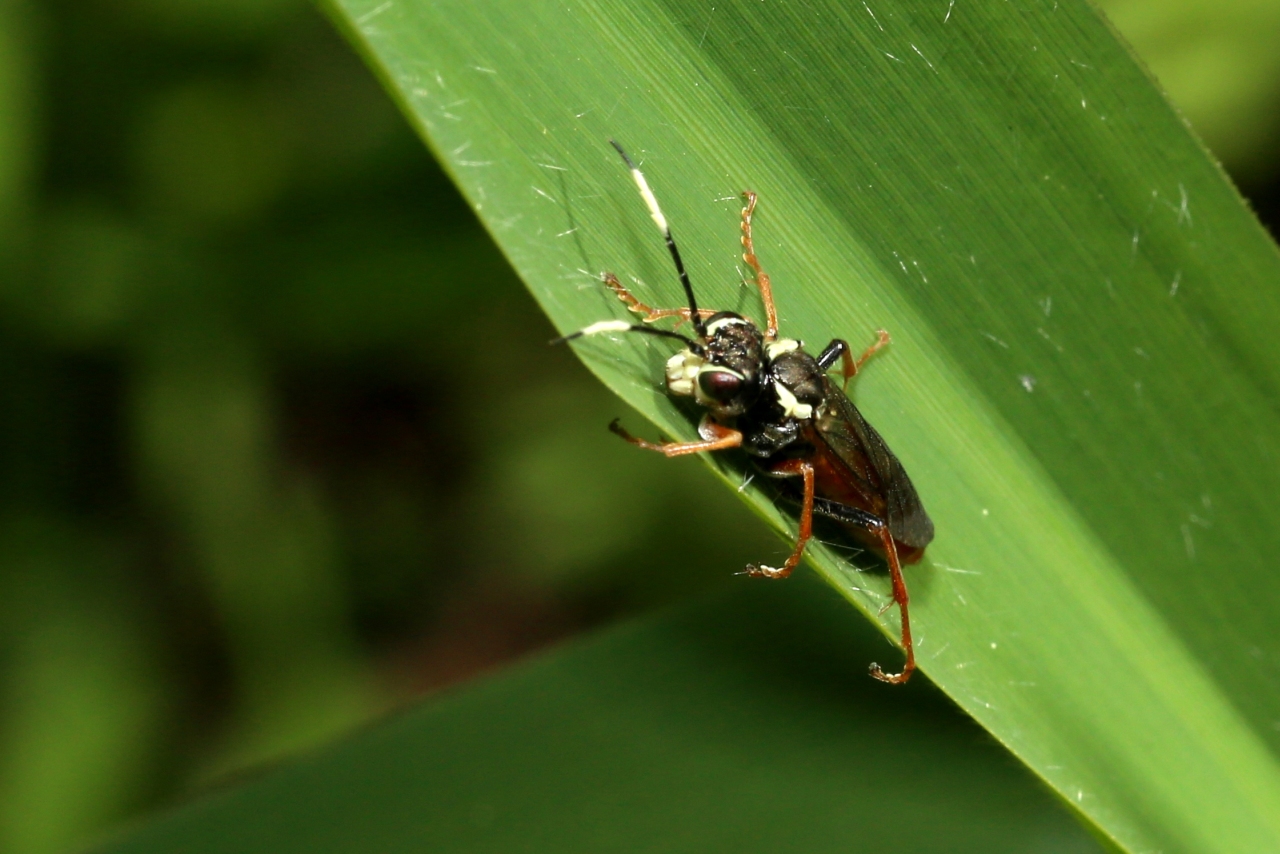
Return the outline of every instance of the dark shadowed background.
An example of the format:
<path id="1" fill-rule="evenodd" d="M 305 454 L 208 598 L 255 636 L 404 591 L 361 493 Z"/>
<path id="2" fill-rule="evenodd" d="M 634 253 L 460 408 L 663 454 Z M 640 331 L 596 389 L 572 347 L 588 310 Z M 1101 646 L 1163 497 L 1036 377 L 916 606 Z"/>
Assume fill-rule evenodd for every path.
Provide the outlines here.
<path id="1" fill-rule="evenodd" d="M 622 409 L 565 350 L 545 346 L 553 331 L 375 81 L 317 11 L 302 0 L 0 0 L 0 854 L 57 852 L 198 788 L 320 742 L 420 696 L 590 626 L 729 582 L 738 566 L 785 550 L 691 459 L 674 463 L 632 451 L 603 429 Z M 1270 0 L 1109 0 L 1108 10 L 1274 231 L 1280 223 L 1280 5 Z"/>

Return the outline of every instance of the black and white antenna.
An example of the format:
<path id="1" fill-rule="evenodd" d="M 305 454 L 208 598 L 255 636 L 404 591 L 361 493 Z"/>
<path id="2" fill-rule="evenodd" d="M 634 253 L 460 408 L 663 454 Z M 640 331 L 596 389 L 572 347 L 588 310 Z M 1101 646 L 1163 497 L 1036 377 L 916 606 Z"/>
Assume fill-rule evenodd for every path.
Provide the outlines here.
<path id="1" fill-rule="evenodd" d="M 549 344 L 556 345 L 585 337 L 612 332 L 634 332 L 681 341 L 687 345 L 692 352 L 699 353 L 703 352 L 700 345 L 687 337 L 676 332 L 627 322 L 620 320 L 608 320 L 595 323 L 571 334 L 553 340 Z"/>
<path id="2" fill-rule="evenodd" d="M 698 311 L 691 283 L 667 221 L 661 210 L 656 198 L 643 174 L 619 143 L 611 139 L 610 143 L 619 153 L 627 165 L 643 199 L 648 207 L 651 217 L 662 233 L 677 270 L 682 285 L 685 292 L 692 322 L 700 340 L 704 341 L 708 338 L 705 324 Z"/>

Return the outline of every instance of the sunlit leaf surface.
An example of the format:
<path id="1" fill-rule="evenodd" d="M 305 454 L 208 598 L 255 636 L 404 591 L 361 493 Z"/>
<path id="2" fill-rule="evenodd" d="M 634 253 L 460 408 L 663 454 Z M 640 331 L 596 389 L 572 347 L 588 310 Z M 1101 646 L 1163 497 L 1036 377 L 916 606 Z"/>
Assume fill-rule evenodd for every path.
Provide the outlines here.
<path id="1" fill-rule="evenodd" d="M 761 193 L 757 248 L 775 283 L 785 332 L 820 346 L 834 336 L 864 342 L 882 325 L 896 342 L 860 379 L 855 398 L 908 466 L 940 532 L 923 563 L 908 573 L 922 669 L 1102 833 L 1131 851 L 1270 851 L 1280 849 L 1280 634 L 1274 631 L 1280 584 L 1270 558 L 1280 545 L 1274 498 L 1280 491 L 1279 256 L 1224 179 L 1096 14 L 1081 2 L 608 2 L 476 4 L 467 0 L 344 0 L 339 15 L 560 329 L 625 314 L 597 281 L 610 268 L 656 305 L 681 300 L 661 243 L 607 139 L 617 137 L 641 160 L 668 213 L 704 304 L 757 312 L 755 294 L 740 284 L 737 194 L 747 186 Z M 657 382 L 668 345 L 640 337 L 589 341 L 578 351 L 603 380 L 672 435 L 691 436 L 691 418 L 673 407 Z M 819 572 L 873 619 L 886 599 L 887 578 L 857 570 L 839 544 L 813 550 Z M 751 488 L 745 492 L 776 524 L 794 524 Z M 723 470 L 735 483 L 744 473 L 728 460 Z M 679 508 L 673 508 L 673 543 L 679 548 Z M 897 614 L 877 617 L 893 636 Z"/>

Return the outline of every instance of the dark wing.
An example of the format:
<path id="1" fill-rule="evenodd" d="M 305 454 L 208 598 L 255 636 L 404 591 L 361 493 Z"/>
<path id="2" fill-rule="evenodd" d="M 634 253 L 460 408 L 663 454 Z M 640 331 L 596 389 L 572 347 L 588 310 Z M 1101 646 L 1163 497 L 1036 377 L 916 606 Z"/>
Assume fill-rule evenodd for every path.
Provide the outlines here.
<path id="1" fill-rule="evenodd" d="M 865 419 L 837 384 L 825 377 L 825 402 L 814 423 L 816 436 L 822 440 L 830 451 L 857 477 L 871 481 L 886 502 L 885 519 L 892 537 L 900 543 L 918 549 L 924 549 L 934 537 L 934 528 L 904 468 L 883 439 Z"/>

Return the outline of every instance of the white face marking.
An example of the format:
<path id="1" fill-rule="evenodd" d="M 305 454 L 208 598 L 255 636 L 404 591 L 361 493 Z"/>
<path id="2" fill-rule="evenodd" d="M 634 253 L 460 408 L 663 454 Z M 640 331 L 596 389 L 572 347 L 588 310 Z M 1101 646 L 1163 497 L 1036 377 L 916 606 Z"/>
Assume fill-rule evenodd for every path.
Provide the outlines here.
<path id="1" fill-rule="evenodd" d="M 698 371 L 698 374 L 714 372 L 729 374 L 741 380 L 745 380 L 745 376 L 735 370 L 722 366 L 709 363 L 704 363 Z"/>
<path id="2" fill-rule="evenodd" d="M 669 231 L 668 225 L 664 215 L 661 211 L 657 201 L 644 176 L 638 168 L 632 168 L 631 173 L 641 195 L 649 209 L 651 217 L 660 230 L 665 234 Z"/>
<path id="3" fill-rule="evenodd" d="M 744 325 L 748 323 L 744 318 L 736 318 L 731 317 L 727 318 L 722 318 L 713 322 L 707 326 L 707 330 L 708 334 L 713 334 L 720 329 L 726 326 L 735 325 Z"/>
<path id="4" fill-rule="evenodd" d="M 687 349 L 673 355 L 667 362 L 665 371 L 668 388 L 672 394 L 683 396 L 690 396 L 695 394 L 695 381 L 698 374 L 705 362 L 701 357 Z"/>
<path id="5" fill-rule="evenodd" d="M 766 351 L 770 360 L 775 359 L 784 354 L 792 352 L 800 348 L 801 343 L 794 339 L 779 339 L 766 345 Z"/>
<path id="6" fill-rule="evenodd" d="M 808 404 L 801 404 L 789 388 L 775 380 L 774 385 L 778 400 L 786 416 L 802 420 L 808 420 L 813 415 L 813 407 Z"/>
<path id="7" fill-rule="evenodd" d="M 626 321 L 618 320 L 610 320 L 606 321 L 601 321 L 590 325 L 581 330 L 581 335 L 588 336 L 609 332 L 623 332 L 631 329 L 632 324 Z"/>

